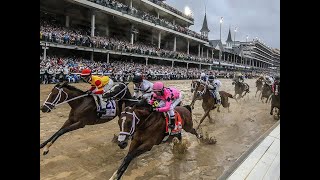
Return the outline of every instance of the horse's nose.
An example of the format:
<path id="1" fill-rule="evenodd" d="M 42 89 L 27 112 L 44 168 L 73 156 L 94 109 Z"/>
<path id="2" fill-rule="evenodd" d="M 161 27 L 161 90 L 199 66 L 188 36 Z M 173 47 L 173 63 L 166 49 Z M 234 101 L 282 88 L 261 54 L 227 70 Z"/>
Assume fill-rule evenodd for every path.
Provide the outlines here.
<path id="1" fill-rule="evenodd" d="M 123 149 L 127 146 L 127 142 L 123 141 L 121 142 L 119 142 L 118 145 L 121 149 Z"/>

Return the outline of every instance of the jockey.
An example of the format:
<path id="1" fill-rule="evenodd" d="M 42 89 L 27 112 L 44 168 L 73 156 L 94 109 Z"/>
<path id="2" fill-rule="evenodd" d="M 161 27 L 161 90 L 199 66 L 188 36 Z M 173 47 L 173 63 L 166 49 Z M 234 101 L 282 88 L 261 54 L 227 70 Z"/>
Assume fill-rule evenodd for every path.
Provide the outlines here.
<path id="1" fill-rule="evenodd" d="M 142 75 L 138 74 L 136 74 L 133 78 L 134 87 L 134 91 L 133 98 L 135 98 L 139 99 L 144 98 L 148 100 L 148 102 L 151 98 L 152 93 L 153 83 L 144 79 L 143 79 Z M 140 93 L 141 91 L 141 95 Z"/>
<path id="2" fill-rule="evenodd" d="M 212 72 L 211 71 L 208 77 L 208 85 L 209 91 L 211 91 L 216 102 L 216 107 L 219 107 L 221 104 L 221 98 L 219 92 L 219 90 L 222 84 L 217 78 L 216 80 L 215 74 L 214 76 Z"/>
<path id="3" fill-rule="evenodd" d="M 174 109 L 181 101 L 182 99 L 182 95 L 180 91 L 175 88 L 169 87 L 171 88 L 166 88 L 162 82 L 158 81 L 159 82 L 155 82 L 153 86 L 153 93 L 149 102 L 149 104 L 153 105 L 153 103 L 157 100 L 161 100 L 158 107 L 154 109 L 157 112 L 168 112 L 169 116 L 170 116 L 169 120 L 169 124 L 168 126 L 172 131 L 175 127 L 175 118 Z"/>
<path id="4" fill-rule="evenodd" d="M 237 73 L 234 78 L 233 80 L 236 82 L 241 82 L 241 85 L 244 81 L 244 78 L 242 74 L 241 73 Z"/>
<path id="5" fill-rule="evenodd" d="M 239 82 L 242 82 L 243 84 L 244 80 L 244 76 L 240 73 L 239 72 L 238 77 Z"/>
<path id="6" fill-rule="evenodd" d="M 101 109 L 96 111 L 99 113 L 105 113 L 106 111 L 106 104 L 103 100 L 102 95 L 106 92 L 110 90 L 113 85 L 113 83 L 112 79 L 107 76 L 100 76 L 92 75 L 90 69 L 83 69 L 81 73 L 81 77 L 85 80 L 84 81 L 91 84 L 91 88 L 85 92 L 90 95 L 93 94 L 99 97 L 100 108 Z"/>
<path id="7" fill-rule="evenodd" d="M 276 95 L 280 94 L 280 90 L 279 85 L 280 87 L 280 78 L 281 77 L 277 76 L 276 75 L 274 83 L 272 85 L 272 91 L 274 95 Z M 278 86 L 278 88 L 275 87 Z"/>
<path id="8" fill-rule="evenodd" d="M 209 81 L 208 80 L 208 76 L 203 72 L 202 74 L 201 72 L 200 79 L 201 80 L 205 82 Z"/>
<path id="9" fill-rule="evenodd" d="M 267 85 L 272 86 L 274 82 L 273 78 L 269 76 L 267 76 L 265 77 L 266 83 Z"/>

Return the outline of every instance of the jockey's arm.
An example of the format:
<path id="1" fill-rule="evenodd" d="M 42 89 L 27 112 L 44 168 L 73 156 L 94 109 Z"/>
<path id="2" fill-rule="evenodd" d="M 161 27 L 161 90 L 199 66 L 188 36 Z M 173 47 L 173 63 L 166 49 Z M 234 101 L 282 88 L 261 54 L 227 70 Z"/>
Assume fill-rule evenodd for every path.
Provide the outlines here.
<path id="1" fill-rule="evenodd" d="M 155 110 L 158 112 L 166 112 L 170 110 L 170 105 L 171 107 L 172 102 L 171 98 L 168 97 L 167 99 L 164 107 L 158 108 Z"/>
<path id="2" fill-rule="evenodd" d="M 156 99 L 157 95 L 154 93 L 152 93 L 151 98 L 149 102 L 150 105 L 154 105 L 153 104 Z"/>

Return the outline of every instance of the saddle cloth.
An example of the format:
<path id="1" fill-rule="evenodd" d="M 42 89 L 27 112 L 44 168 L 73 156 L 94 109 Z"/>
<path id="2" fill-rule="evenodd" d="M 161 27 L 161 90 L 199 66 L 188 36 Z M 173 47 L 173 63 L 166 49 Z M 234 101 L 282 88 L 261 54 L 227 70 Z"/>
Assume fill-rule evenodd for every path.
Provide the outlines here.
<path id="1" fill-rule="evenodd" d="M 106 113 L 101 115 L 103 116 L 101 117 L 112 117 L 116 116 L 116 105 L 115 100 L 110 100 L 108 101 L 104 101 L 104 103 L 102 103 L 102 107 L 103 106 L 105 105 Z M 97 109 L 98 110 L 100 109 L 99 104 L 98 100 L 99 102 L 99 100 L 97 96 L 93 96 L 95 100 Z"/>
<path id="2" fill-rule="evenodd" d="M 171 134 L 177 134 L 181 132 L 182 128 L 182 119 L 179 113 L 175 110 L 175 127 L 171 132 Z M 169 130 L 168 125 L 169 121 L 169 117 L 167 113 L 165 113 L 166 115 L 165 114 L 166 120 L 166 133 L 170 132 L 167 130 Z"/>

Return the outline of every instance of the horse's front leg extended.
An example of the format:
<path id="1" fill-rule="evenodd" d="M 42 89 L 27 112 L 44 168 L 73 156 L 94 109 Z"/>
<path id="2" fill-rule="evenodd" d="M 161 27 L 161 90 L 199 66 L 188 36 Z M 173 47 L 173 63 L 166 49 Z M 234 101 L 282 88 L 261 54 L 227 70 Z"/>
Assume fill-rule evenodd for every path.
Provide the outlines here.
<path id="1" fill-rule="evenodd" d="M 151 150 L 151 149 L 154 144 L 152 143 L 146 143 L 139 146 L 139 147 L 131 151 L 130 151 L 132 148 L 131 146 L 130 149 L 126 157 L 124 159 L 121 165 L 118 169 L 116 173 L 109 179 L 113 179 L 116 178 L 116 180 L 120 180 L 124 172 L 125 172 L 129 165 L 132 160 L 136 157 L 146 152 Z M 114 177 L 115 176 L 117 177 Z"/>
<path id="2" fill-rule="evenodd" d="M 52 139 L 45 147 L 44 152 L 43 150 L 43 155 L 46 155 L 49 151 L 49 147 L 62 135 L 66 133 L 77 129 L 82 128 L 85 126 L 81 121 L 79 121 L 66 127 L 60 129 Z"/>
<path id="3" fill-rule="evenodd" d="M 48 139 L 40 145 L 40 149 L 41 149 L 57 135 L 60 130 L 66 127 L 71 125 L 73 123 L 68 119 L 59 130 L 55 133 Z"/>

